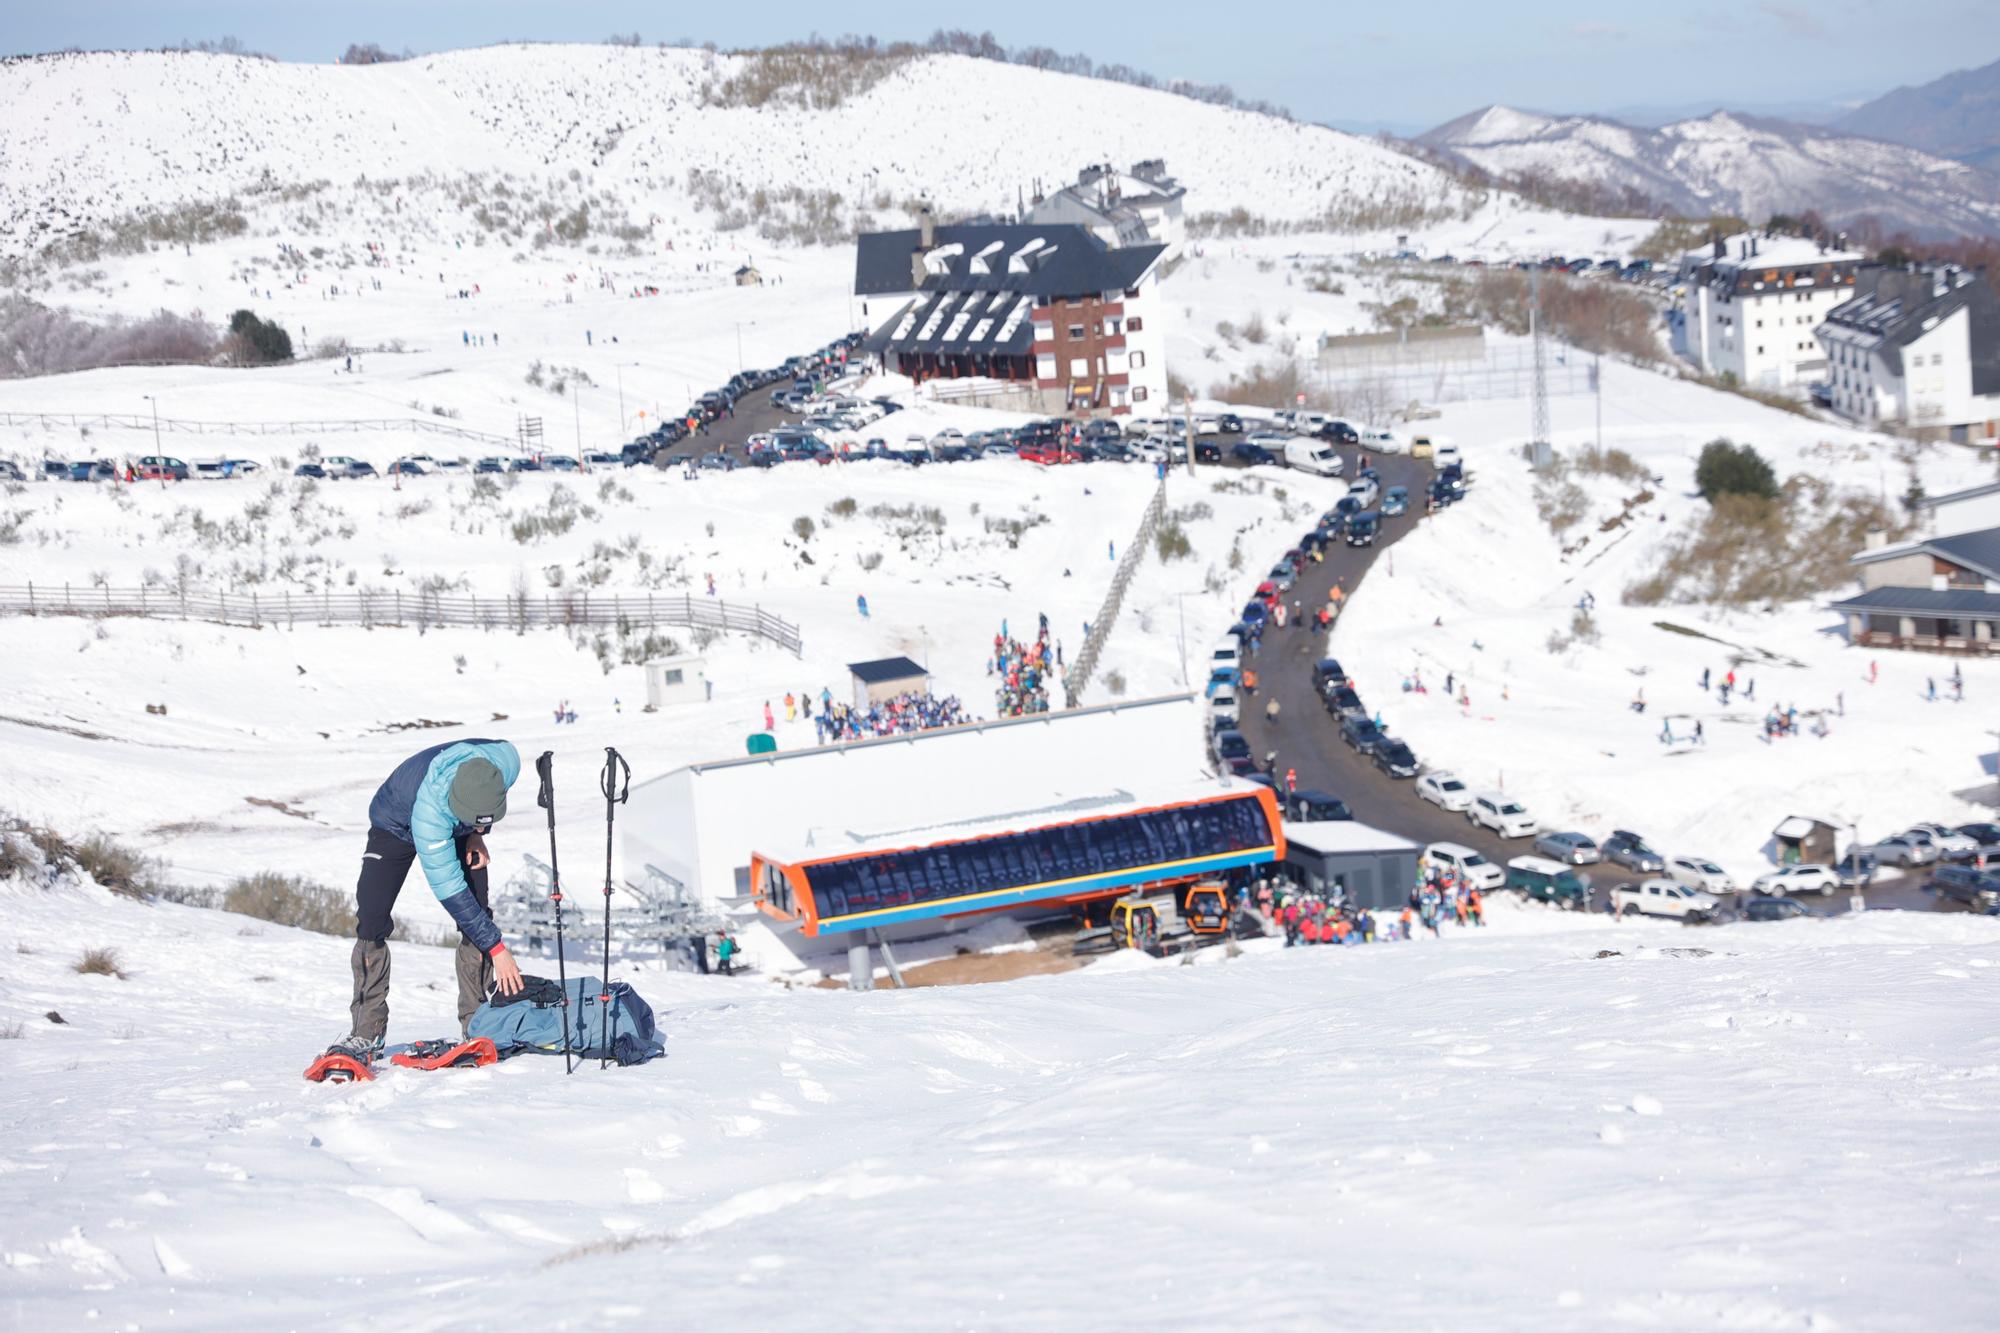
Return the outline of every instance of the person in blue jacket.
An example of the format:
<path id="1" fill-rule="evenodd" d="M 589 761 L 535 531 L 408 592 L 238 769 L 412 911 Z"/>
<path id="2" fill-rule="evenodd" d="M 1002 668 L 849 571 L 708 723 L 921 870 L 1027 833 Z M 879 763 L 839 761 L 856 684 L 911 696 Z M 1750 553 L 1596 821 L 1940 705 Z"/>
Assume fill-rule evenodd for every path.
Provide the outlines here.
<path id="1" fill-rule="evenodd" d="M 351 1035 L 332 1050 L 372 1058 L 380 1049 L 387 1029 L 390 962 L 387 940 L 393 928 L 391 912 L 413 862 L 420 863 L 431 889 L 461 933 L 455 959 L 461 1029 L 495 986 L 509 996 L 522 990 L 522 979 L 488 907 L 488 855 L 483 836 L 506 814 L 506 793 L 520 773 L 520 758 L 514 746 L 506 741 L 475 739 L 431 746 L 400 763 L 376 792 L 369 808 L 370 827 L 357 890 L 357 937 L 352 956 L 353 990 Z"/>

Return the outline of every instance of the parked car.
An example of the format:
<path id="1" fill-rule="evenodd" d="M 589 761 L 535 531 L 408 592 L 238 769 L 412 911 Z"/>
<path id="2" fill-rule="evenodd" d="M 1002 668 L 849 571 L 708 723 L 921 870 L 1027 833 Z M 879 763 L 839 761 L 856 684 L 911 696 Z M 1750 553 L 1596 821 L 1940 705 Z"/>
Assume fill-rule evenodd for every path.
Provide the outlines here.
<path id="1" fill-rule="evenodd" d="M 45 458 L 42 463 L 42 476 L 44 480 L 67 480 L 70 465 L 68 460 L 53 458 Z"/>
<path id="2" fill-rule="evenodd" d="M 1471 802 L 1472 794 L 1464 781 L 1447 770 L 1425 774 L 1416 780 L 1415 791 L 1418 796 L 1449 812 L 1463 812 Z"/>
<path id="3" fill-rule="evenodd" d="M 166 456 L 147 456 L 139 459 L 133 469 L 138 480 L 163 480 L 184 481 L 189 479 L 190 470 L 187 464 L 180 459 Z"/>
<path id="4" fill-rule="evenodd" d="M 1610 895 L 1614 910 L 1621 916 L 1632 914 L 1662 916 L 1695 921 L 1713 919 L 1720 901 L 1711 894 L 1668 878 L 1653 877 L 1638 882 L 1614 886 Z"/>
<path id="5" fill-rule="evenodd" d="M 10 460 L 0 459 L 0 481 L 12 481 L 21 482 L 27 479 L 24 472 L 17 464 Z"/>
<path id="6" fill-rule="evenodd" d="M 354 469 L 360 465 L 359 460 L 343 455 L 335 455 L 322 458 L 321 463 L 330 478 L 337 479 L 345 479 L 355 475 Z"/>
<path id="7" fill-rule="evenodd" d="M 1754 922 L 1768 922 L 1816 916 L 1817 915 L 1793 897 L 1755 897 L 1744 905 L 1741 915 L 1743 920 Z"/>
<path id="8" fill-rule="evenodd" d="M 1295 584 L 1296 574 L 1290 562 L 1279 562 L 1270 572 L 1268 576 L 1269 581 L 1274 584 L 1280 593 L 1290 591 Z"/>
<path id="9" fill-rule="evenodd" d="M 1216 417 L 1216 432 L 1223 434 L 1242 434 L 1245 430 L 1245 422 L 1241 417 L 1234 413 L 1223 412 Z"/>
<path id="10" fill-rule="evenodd" d="M 1337 659 L 1323 658 L 1316 662 L 1312 670 L 1312 678 L 1315 689 L 1323 694 L 1331 687 L 1336 687 L 1347 683 L 1347 675 Z"/>
<path id="11" fill-rule="evenodd" d="M 1278 463 L 1278 456 L 1262 444 L 1253 439 L 1239 442 L 1232 446 L 1230 451 L 1231 457 L 1246 465 L 1270 465 Z"/>
<path id="12" fill-rule="evenodd" d="M 1326 693 L 1326 708 L 1336 717 L 1365 714 L 1365 709 L 1356 691 L 1349 685 L 1338 685 Z"/>
<path id="13" fill-rule="evenodd" d="M 1981 870 L 1967 865 L 1940 865 L 1931 873 L 1929 887 L 1940 896 L 1980 910 L 2000 904 L 2000 873 Z"/>
<path id="14" fill-rule="evenodd" d="M 1913 830 L 1883 839 L 1876 843 L 1872 850 L 1878 858 L 1909 868 L 1931 864 L 1939 860 L 1939 850 L 1927 836 Z"/>
<path id="15" fill-rule="evenodd" d="M 1573 831 L 1546 832 L 1535 840 L 1534 851 L 1551 859 L 1572 865 L 1593 864 L 1602 859 L 1597 844 L 1588 835 Z"/>
<path id="16" fill-rule="evenodd" d="M 1567 910 L 1588 910 L 1591 884 L 1589 878 L 1558 862 L 1531 854 L 1509 859 L 1505 874 L 1505 887 L 1521 892 L 1530 900 L 1553 903 Z"/>
<path id="17" fill-rule="evenodd" d="M 81 460 L 70 463 L 69 480 L 85 482 L 115 480 L 120 476 L 116 465 L 107 460 Z"/>
<path id="18" fill-rule="evenodd" d="M 1284 797 L 1285 818 L 1303 822 L 1352 820 L 1352 814 L 1345 802 L 1323 791 L 1308 788 Z"/>
<path id="19" fill-rule="evenodd" d="M 424 465 L 412 459 L 406 459 L 395 460 L 389 465 L 388 474 L 392 476 L 419 476 L 426 475 L 427 470 Z"/>
<path id="20" fill-rule="evenodd" d="M 1340 725 L 1340 735 L 1343 742 L 1363 755 L 1371 755 L 1385 737 L 1369 718 L 1358 714 L 1350 714 L 1343 718 Z"/>
<path id="21" fill-rule="evenodd" d="M 1211 668 L 1220 667 L 1240 667 L 1242 660 L 1242 652 L 1240 643 L 1232 639 L 1217 644 L 1211 651 L 1210 662 Z"/>
<path id="22" fill-rule="evenodd" d="M 300 464 L 294 468 L 293 475 L 297 477 L 302 477 L 316 479 L 327 479 L 328 473 L 322 464 L 309 462 Z"/>
<path id="23" fill-rule="evenodd" d="M 1952 853 L 1975 853 L 1982 842 L 1964 831 L 1940 824 L 1927 822 L 1912 825 L 1903 836 L 1919 836 L 1927 839 L 1941 858 Z"/>
<path id="24" fill-rule="evenodd" d="M 1356 445 L 1361 441 L 1358 431 L 1347 422 L 1339 420 L 1326 420 L 1314 433 L 1326 440 L 1340 444 Z"/>
<path id="25" fill-rule="evenodd" d="M 1872 883 L 1879 870 L 1879 862 L 1872 852 L 1851 850 L 1834 864 L 1834 868 L 1842 886 L 1850 888 L 1863 888 Z"/>
<path id="26" fill-rule="evenodd" d="M 1372 509 L 1354 515 L 1346 524 L 1343 536 L 1344 543 L 1350 547 L 1369 547 L 1374 544 L 1380 528 L 1380 514 Z"/>
<path id="27" fill-rule="evenodd" d="M 1232 687 L 1218 687 L 1209 694 L 1208 711 L 1212 717 L 1227 718 L 1233 727 L 1240 716 L 1240 707 L 1237 695 Z"/>
<path id="28" fill-rule="evenodd" d="M 475 464 L 473 470 L 477 474 L 498 474 L 507 472 L 507 464 L 504 459 L 497 457 L 485 457 L 478 460 Z"/>
<path id="29" fill-rule="evenodd" d="M 1413 459 L 1427 458 L 1432 457 L 1435 447 L 1429 435 L 1418 435 L 1412 438 L 1410 449 L 1410 454 Z"/>
<path id="30" fill-rule="evenodd" d="M 577 459 L 567 455 L 556 454 L 545 456 L 542 460 L 542 470 L 561 473 L 579 473 L 584 469 Z"/>
<path id="31" fill-rule="evenodd" d="M 1463 879 L 1473 887 L 1486 892 L 1506 886 L 1506 872 L 1472 848 L 1451 842 L 1435 842 L 1425 846 L 1424 861 L 1441 872 L 1451 874 Z"/>
<path id="32" fill-rule="evenodd" d="M 1386 736 L 1379 740 L 1373 751 L 1374 762 L 1379 769 L 1390 777 L 1398 779 L 1416 777 L 1419 765 L 1416 758 L 1406 743 L 1392 737 Z"/>
<path id="33" fill-rule="evenodd" d="M 1462 457 L 1456 444 L 1437 443 L 1431 456 L 1433 467 L 1441 471 L 1451 466 L 1462 463 Z"/>
<path id="34" fill-rule="evenodd" d="M 1285 443 L 1281 458 L 1286 466 L 1314 475 L 1325 476 L 1341 476 L 1345 467 L 1345 459 L 1332 444 L 1320 439 L 1294 438 Z"/>
<path id="35" fill-rule="evenodd" d="M 1728 895 L 1736 893 L 1736 887 L 1729 875 L 1712 861 L 1698 856 L 1680 855 L 1667 858 L 1666 873 L 1676 881 L 1712 894 Z"/>
<path id="36" fill-rule="evenodd" d="M 1518 800 L 1498 792 L 1484 792 L 1473 795 L 1465 813 L 1469 822 L 1492 830 L 1507 838 L 1532 836 L 1538 827 L 1534 818 Z"/>
<path id="37" fill-rule="evenodd" d="M 1601 853 L 1604 859 L 1644 875 L 1659 874 L 1665 870 L 1664 858 L 1648 846 L 1640 835 L 1626 830 L 1614 830 L 1613 835 L 1602 844 Z"/>
<path id="38" fill-rule="evenodd" d="M 1409 505 L 1408 488 L 1401 486 L 1391 486 L 1384 492 L 1380 505 L 1380 512 L 1383 517 L 1401 516 L 1407 513 Z"/>
<path id="39" fill-rule="evenodd" d="M 1248 740 L 1238 730 L 1224 730 L 1216 734 L 1215 751 L 1218 762 L 1229 772 L 1238 776 L 1246 776 L 1256 772 L 1256 762 Z"/>
<path id="40" fill-rule="evenodd" d="M 1404 451 L 1404 443 L 1396 433 L 1388 429 L 1377 427 L 1365 427 L 1359 430 L 1356 443 L 1364 450 L 1373 453 L 1400 453 Z"/>
<path id="41" fill-rule="evenodd" d="M 1220 444 L 1208 441 L 1198 441 L 1195 446 L 1195 458 L 1198 463 L 1211 463 L 1218 464 L 1222 462 L 1224 457 Z"/>
<path id="42" fill-rule="evenodd" d="M 351 460 L 345 475 L 349 479 L 364 479 L 375 478 L 380 475 L 376 469 L 371 463 L 361 460 Z"/>
<path id="43" fill-rule="evenodd" d="M 1757 878 L 1750 884 L 1753 894 L 1773 896 L 1787 896 L 1801 892 L 1810 892 L 1829 897 L 1842 887 L 1839 875 L 1832 866 L 1816 864 L 1801 864 L 1780 867 Z"/>
<path id="44" fill-rule="evenodd" d="M 1363 510 L 1373 509 L 1380 497 L 1379 485 L 1373 478 L 1363 477 L 1351 483 L 1346 497 L 1357 501 L 1358 509 Z"/>

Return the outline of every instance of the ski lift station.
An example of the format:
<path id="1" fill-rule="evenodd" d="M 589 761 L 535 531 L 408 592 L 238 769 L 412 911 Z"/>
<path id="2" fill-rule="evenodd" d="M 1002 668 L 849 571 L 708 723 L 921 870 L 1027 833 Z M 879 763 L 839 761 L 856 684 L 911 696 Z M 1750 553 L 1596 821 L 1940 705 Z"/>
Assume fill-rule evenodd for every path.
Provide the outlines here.
<path id="1" fill-rule="evenodd" d="M 1283 859 L 1285 834 L 1270 788 L 1212 774 L 1201 762 L 1202 709 L 1191 693 L 689 765 L 632 788 L 624 829 L 624 863 L 685 884 L 691 896 L 723 908 L 754 905 L 798 953 L 810 952 L 816 939 L 836 948 L 936 934 L 973 915 L 998 911 L 1045 915 L 1145 887 L 1217 877 Z"/>

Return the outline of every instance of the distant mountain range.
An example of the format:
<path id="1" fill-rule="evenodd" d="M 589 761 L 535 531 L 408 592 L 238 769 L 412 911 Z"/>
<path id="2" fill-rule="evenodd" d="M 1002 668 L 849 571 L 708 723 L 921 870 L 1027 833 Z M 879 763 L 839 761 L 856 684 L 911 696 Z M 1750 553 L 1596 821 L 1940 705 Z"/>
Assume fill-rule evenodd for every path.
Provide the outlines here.
<path id="1" fill-rule="evenodd" d="M 1860 107 L 1835 128 L 1722 112 L 1655 128 L 1634 127 L 1602 116 L 1552 116 L 1493 105 L 1439 126 L 1415 140 L 1446 158 L 1480 169 L 1499 181 L 1533 180 L 1600 191 L 1605 197 L 1642 197 L 1658 207 L 1693 217 L 1713 212 L 1732 213 L 1755 222 L 1774 214 L 1815 210 L 1831 224 L 1865 217 L 1924 238 L 2000 234 L 2000 177 L 1967 163 L 1844 129 L 1845 120 L 1871 115 L 1880 123 L 1899 113 L 1880 109 L 1903 91 Z M 1968 114 L 1963 118 L 1960 139 L 1996 130 Z M 1921 119 L 1914 110 L 1901 113 L 1906 125 Z M 1970 95 L 1950 103 L 1969 108 Z M 1908 97 L 1923 97 L 1927 90 L 1908 90 Z"/>
<path id="2" fill-rule="evenodd" d="M 1893 141 L 2000 173 L 2000 60 L 1979 68 L 1955 72 L 1915 88 L 1902 87 L 1866 103 L 1833 121 L 1832 127 L 1843 132 Z"/>

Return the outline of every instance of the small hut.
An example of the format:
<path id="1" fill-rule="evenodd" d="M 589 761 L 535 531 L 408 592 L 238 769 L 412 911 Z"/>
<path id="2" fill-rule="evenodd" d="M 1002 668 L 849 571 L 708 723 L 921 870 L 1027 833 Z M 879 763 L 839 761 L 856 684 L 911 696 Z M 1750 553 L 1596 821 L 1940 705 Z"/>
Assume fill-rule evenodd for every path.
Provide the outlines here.
<path id="1" fill-rule="evenodd" d="M 929 674 L 926 668 L 906 656 L 899 656 L 849 664 L 854 688 L 854 708 L 865 712 L 872 704 L 906 693 L 923 693 L 928 691 Z"/>
<path id="2" fill-rule="evenodd" d="M 740 286 L 762 285 L 763 281 L 761 274 L 753 265 L 747 263 L 734 271 L 735 285 Z"/>
<path id="3" fill-rule="evenodd" d="M 1831 864 L 1836 860 L 1838 830 L 1834 825 L 1812 817 L 1794 815 L 1786 818 L 1773 830 L 1778 862 L 1786 866 L 1806 863 Z"/>

